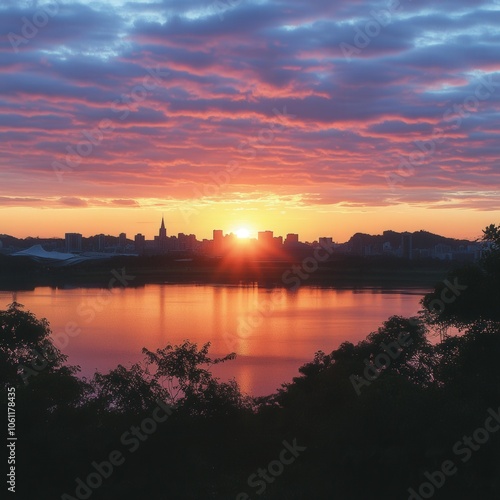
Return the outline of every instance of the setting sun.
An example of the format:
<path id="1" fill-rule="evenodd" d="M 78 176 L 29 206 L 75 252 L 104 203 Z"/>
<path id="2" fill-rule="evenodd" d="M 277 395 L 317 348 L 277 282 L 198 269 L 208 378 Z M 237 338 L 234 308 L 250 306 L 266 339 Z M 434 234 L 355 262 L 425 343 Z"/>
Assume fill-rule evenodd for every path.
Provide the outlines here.
<path id="1" fill-rule="evenodd" d="M 234 232 L 236 234 L 238 238 L 249 238 L 250 236 L 250 232 L 248 229 L 244 228 L 240 228 Z"/>

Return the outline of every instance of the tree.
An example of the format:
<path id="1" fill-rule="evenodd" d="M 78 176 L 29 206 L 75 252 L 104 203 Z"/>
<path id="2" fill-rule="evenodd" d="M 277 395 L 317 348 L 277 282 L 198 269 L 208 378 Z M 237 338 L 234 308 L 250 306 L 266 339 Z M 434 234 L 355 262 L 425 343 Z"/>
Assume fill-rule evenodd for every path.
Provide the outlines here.
<path id="1" fill-rule="evenodd" d="M 454 336 L 447 338 L 436 346 L 436 365 L 435 376 L 440 386 L 445 388 L 453 397 L 459 397 L 470 404 L 474 401 L 484 399 L 484 405 L 496 405 L 500 399 L 500 371 L 498 367 L 498 358 L 500 354 L 500 324 L 496 322 L 483 322 L 477 321 L 460 336 Z"/>
<path id="2" fill-rule="evenodd" d="M 0 384 L 5 385 L 16 385 L 22 381 L 26 385 L 36 376 L 42 372 L 50 373 L 61 367 L 66 358 L 52 342 L 50 338 L 51 332 L 48 322 L 45 318 L 39 320 L 33 313 L 21 310 L 24 306 L 14 301 L 5 311 L 0 311 Z"/>
<path id="3" fill-rule="evenodd" d="M 423 298 L 422 303 L 427 313 L 426 321 L 431 325 L 456 327 L 463 330 L 477 321 L 500 321 L 500 259 L 500 227 L 492 224 L 483 230 L 482 242 L 487 246 L 478 265 L 465 265 L 450 272 L 446 279 L 436 285 L 433 291 L 428 294 Z"/>
<path id="4" fill-rule="evenodd" d="M 488 225 L 483 231 L 483 235 L 482 240 L 485 241 L 493 243 L 496 249 L 500 249 L 500 225 L 498 226 L 497 226 L 493 224 Z"/>
<path id="5" fill-rule="evenodd" d="M 226 414 L 234 410 L 250 408 L 251 404 L 250 399 L 242 395 L 237 384 L 234 380 L 226 383 L 213 376 L 210 367 L 235 358 L 237 354 L 231 353 L 221 358 L 211 358 L 208 354 L 211 343 L 205 343 L 199 350 L 196 344 L 186 340 L 180 345 L 174 345 L 169 344 L 164 348 L 153 351 L 143 348 L 142 352 L 146 355 L 147 372 L 154 383 L 160 383 L 165 389 L 170 404 L 179 408 L 183 407 L 189 413 L 195 415 L 204 415 L 221 413 Z"/>
<path id="6" fill-rule="evenodd" d="M 487 248 L 484 252 L 482 260 L 482 264 L 486 271 L 495 278 L 498 283 L 500 280 L 500 225 L 498 226 L 492 224 L 483 229 L 483 235 L 481 239 L 487 246 Z"/>
<path id="7" fill-rule="evenodd" d="M 158 399 L 165 401 L 168 397 L 168 392 L 153 378 L 146 373 L 139 364 L 133 364 L 130 369 L 120 365 L 106 374 L 96 372 L 91 383 L 93 390 L 93 402 L 97 407 L 98 411 L 109 411 L 121 413 L 125 413 L 130 412 L 138 414 L 148 410 L 156 405 Z"/>

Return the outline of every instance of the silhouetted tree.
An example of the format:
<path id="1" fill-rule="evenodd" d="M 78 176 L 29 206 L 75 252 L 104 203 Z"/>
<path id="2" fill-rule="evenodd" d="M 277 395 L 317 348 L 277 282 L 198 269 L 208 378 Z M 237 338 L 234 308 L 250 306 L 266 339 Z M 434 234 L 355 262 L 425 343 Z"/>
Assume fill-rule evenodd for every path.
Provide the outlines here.
<path id="1" fill-rule="evenodd" d="M 41 372 L 49 373 L 61 367 L 66 358 L 52 342 L 50 338 L 51 332 L 48 322 L 45 318 L 37 319 L 35 315 L 30 312 L 22 310 L 24 306 L 15 302 L 8 306 L 8 310 L 0 311 L 0 384 L 5 385 L 17 385 L 21 382 L 27 383 L 32 380 Z"/>
<path id="2" fill-rule="evenodd" d="M 500 278 L 500 225 L 491 224 L 484 229 L 483 232 L 482 241 L 488 244 L 488 247 L 485 251 L 482 259 L 482 263 L 486 271 L 496 278 L 498 281 Z"/>
<path id="3" fill-rule="evenodd" d="M 148 410 L 156 405 L 158 399 L 165 401 L 168 399 L 168 392 L 138 364 L 134 364 L 129 369 L 121 365 L 106 374 L 96 372 L 91 382 L 93 390 L 93 396 L 92 401 L 96 407 L 101 411 L 107 411 L 121 413 L 132 413 L 139 414 Z"/>
<path id="4" fill-rule="evenodd" d="M 446 279 L 437 284 L 434 290 L 422 299 L 422 303 L 427 313 L 426 321 L 431 325 L 448 326 L 456 327 L 462 330 L 476 321 L 500 321 L 500 227 L 492 224 L 483 230 L 482 241 L 489 244 L 489 248 L 485 250 L 479 265 L 467 265 L 454 270 L 449 273 Z"/>
<path id="5" fill-rule="evenodd" d="M 186 340 L 180 345 L 169 345 L 153 352 L 145 348 L 142 350 L 146 357 L 147 373 L 151 375 L 151 380 L 165 388 L 169 403 L 194 415 L 205 415 L 231 412 L 252 407 L 251 399 L 242 395 L 238 385 L 234 380 L 226 383 L 213 376 L 210 370 L 212 366 L 234 359 L 236 355 L 232 353 L 220 358 L 211 358 L 209 354 L 210 342 L 206 343 L 199 350 L 197 344 Z"/>

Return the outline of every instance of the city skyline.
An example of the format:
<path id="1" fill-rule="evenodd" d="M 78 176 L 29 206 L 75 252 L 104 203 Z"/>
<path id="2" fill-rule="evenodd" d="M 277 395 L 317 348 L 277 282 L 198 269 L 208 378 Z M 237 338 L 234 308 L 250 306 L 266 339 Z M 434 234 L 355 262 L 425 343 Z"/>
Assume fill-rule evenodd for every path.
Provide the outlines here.
<path id="1" fill-rule="evenodd" d="M 247 229 L 242 228 L 238 231 L 224 234 L 224 229 L 212 229 L 212 239 L 198 239 L 195 234 L 176 233 L 169 236 L 163 215 L 158 232 L 151 240 L 141 233 L 128 238 L 126 233 L 122 232 L 117 236 L 102 233 L 84 237 L 81 233 L 65 233 L 64 238 L 46 239 L 28 238 L 21 241 L 32 245 L 22 250 L 16 249 L 16 243 L 11 240 L 3 252 L 17 256 L 28 256 L 36 259 L 61 260 L 79 262 L 79 257 L 69 258 L 70 254 L 82 255 L 84 259 L 101 258 L 111 255 L 145 256 L 164 255 L 181 252 L 219 257 L 230 256 L 234 258 L 242 256 L 257 258 L 265 256 L 275 259 L 286 259 L 289 252 L 306 251 L 312 248 L 321 248 L 333 253 L 350 254 L 361 256 L 389 256 L 402 257 L 408 260 L 419 259 L 459 260 L 478 261 L 487 245 L 480 241 L 452 239 L 424 231 L 399 233 L 389 230 L 380 235 L 371 235 L 364 233 L 353 234 L 349 240 L 341 242 L 330 236 L 320 236 L 312 241 L 302 241 L 298 233 L 287 233 L 286 238 L 269 230 L 258 231 L 255 238 Z M 0 254 L 5 247 L 0 234 Z M 418 238 L 418 245 L 413 244 L 413 237 Z M 64 248 L 66 256 L 58 251 Z M 50 248 L 49 253 L 43 245 Z"/>
<path id="2" fill-rule="evenodd" d="M 402 221 L 394 226 L 389 226 L 385 220 L 380 220 L 371 228 L 361 222 L 353 227 L 330 224 L 317 227 L 309 224 L 303 232 L 296 230 L 301 224 L 294 225 L 296 221 L 288 221 L 283 231 L 272 226 L 250 223 L 233 224 L 226 227 L 212 221 L 213 227 L 207 226 L 201 227 L 199 233 L 192 229 L 192 225 L 184 220 L 171 222 L 167 218 L 168 226 L 173 234 L 183 233 L 188 234 L 195 234 L 197 238 L 207 239 L 211 237 L 214 228 L 222 228 L 226 235 L 232 233 L 242 238 L 257 238 L 259 231 L 271 230 L 277 234 L 284 236 L 289 233 L 300 234 L 302 241 L 315 241 L 320 235 L 332 236 L 334 231 L 337 241 L 346 241 L 355 233 L 372 234 L 381 234 L 385 231 L 407 232 L 426 231 L 449 238 L 468 240 L 472 241 L 481 238 L 483 228 L 492 223 L 491 212 L 476 213 L 478 224 L 469 230 L 465 230 L 461 227 L 455 229 L 440 219 L 437 223 L 431 224 L 427 227 L 420 225 L 420 219 L 415 218 L 408 220 L 406 214 L 401 214 Z M 54 232 L 41 221 L 35 223 L 38 232 L 36 234 L 31 230 L 6 219 L 2 219 L 0 225 L 0 233 L 18 238 L 59 238 L 70 232 L 77 232 L 87 237 L 103 234 L 111 235 L 123 232 L 129 235 L 142 234 L 147 238 L 157 236 L 158 228 L 158 218 L 163 219 L 167 217 L 162 213 L 154 212 L 155 220 L 123 224 L 119 218 L 108 220 L 104 223 L 100 220 L 98 225 L 93 221 L 80 222 L 62 223 L 57 226 L 58 231 Z M 35 215 L 37 220 L 47 215 L 48 210 L 36 210 Z M 29 225 L 33 226 L 33 216 Z M 131 230 L 126 227 L 136 228 Z"/>
<path id="3" fill-rule="evenodd" d="M 146 240 L 150 240 L 154 241 L 158 236 L 158 226 L 160 231 L 165 230 L 165 237 L 176 237 L 180 234 L 187 235 L 192 235 L 201 241 L 204 240 L 212 240 L 215 231 L 221 231 L 224 236 L 233 236 L 239 239 L 257 240 L 260 233 L 269 232 L 279 237 L 284 237 L 291 234 L 299 236 L 299 241 L 306 242 L 314 242 L 323 237 L 333 237 L 335 242 L 342 243 L 347 242 L 354 234 L 365 234 L 373 236 L 381 235 L 386 232 L 391 231 L 402 233 L 410 233 L 420 231 L 432 233 L 446 238 L 450 238 L 458 240 L 464 240 L 475 241 L 481 238 L 482 229 L 477 231 L 475 237 L 459 237 L 453 236 L 444 232 L 436 232 L 430 231 L 426 228 L 420 228 L 413 230 L 405 229 L 399 230 L 392 228 L 386 227 L 382 230 L 377 232 L 359 231 L 345 232 L 347 238 L 335 238 L 333 232 L 326 229 L 310 238 L 302 237 L 301 233 L 292 230 L 285 233 L 281 232 L 269 227 L 265 227 L 255 229 L 250 226 L 240 226 L 230 230 L 218 227 L 205 230 L 202 235 L 180 228 L 171 230 L 169 224 L 162 215 L 159 225 L 156 221 L 156 228 L 150 232 L 129 232 L 115 227 L 109 232 L 104 232 L 96 230 L 86 233 L 74 228 L 71 230 L 66 230 L 59 234 L 51 234 L 50 236 L 39 234 L 29 234 L 19 235 L 14 233 L 10 233 L 0 230 L 0 235 L 9 236 L 21 239 L 33 238 L 48 239 L 64 239 L 65 235 L 72 234 L 79 234 L 84 238 L 88 238 L 102 236 L 107 236 L 119 238 L 123 235 L 129 240 L 133 240 L 135 236 L 139 235 L 144 236 Z"/>

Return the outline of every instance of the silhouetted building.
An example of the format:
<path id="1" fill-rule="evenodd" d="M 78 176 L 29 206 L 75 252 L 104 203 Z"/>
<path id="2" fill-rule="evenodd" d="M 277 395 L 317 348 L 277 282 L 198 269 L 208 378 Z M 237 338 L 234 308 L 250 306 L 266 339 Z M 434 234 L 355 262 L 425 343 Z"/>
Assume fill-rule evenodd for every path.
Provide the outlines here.
<path id="1" fill-rule="evenodd" d="M 125 248 L 127 244 L 127 240 L 126 233 L 120 233 L 119 238 L 119 247 L 123 249 L 124 248 Z"/>
<path id="2" fill-rule="evenodd" d="M 331 248 L 333 247 L 333 238 L 331 237 L 320 237 L 318 242 L 320 246 L 326 248 L 326 247 Z"/>
<path id="3" fill-rule="evenodd" d="M 273 241 L 273 231 L 260 231 L 262 232 L 258 232 L 258 242 L 264 245 L 272 245 Z"/>
<path id="4" fill-rule="evenodd" d="M 299 241 L 299 236 L 298 234 L 290 233 L 286 235 L 286 238 L 284 242 L 285 245 L 294 244 L 298 243 Z"/>
<path id="5" fill-rule="evenodd" d="M 187 235 L 183 233 L 178 233 L 178 249 L 181 250 L 193 251 L 196 247 L 197 239 L 196 241 L 196 236 L 193 234 Z"/>
<path id="6" fill-rule="evenodd" d="M 104 234 L 98 234 L 95 241 L 95 247 L 96 251 L 100 252 L 104 252 L 106 248 L 106 238 Z"/>
<path id="7" fill-rule="evenodd" d="M 70 253 L 73 252 L 81 252 L 82 250 L 82 234 L 76 233 L 66 233 L 65 236 L 65 242 L 66 252 Z"/>
<path id="8" fill-rule="evenodd" d="M 223 243 L 224 241 L 223 230 L 213 230 L 213 248 L 212 248 L 214 255 L 221 255 L 223 250 Z"/>
<path id="9" fill-rule="evenodd" d="M 164 221 L 164 219 L 162 216 L 161 228 L 160 226 L 159 235 L 155 238 L 156 250 L 160 253 L 166 253 L 168 250 L 168 242 L 167 233 Z"/>
<path id="10" fill-rule="evenodd" d="M 140 233 L 139 232 L 136 236 L 135 234 L 135 241 L 134 239 L 135 245 L 135 251 L 140 255 L 144 254 L 145 252 L 145 236 Z"/>
<path id="11" fill-rule="evenodd" d="M 411 260 L 413 257 L 413 255 L 412 234 L 408 232 L 404 232 L 401 236 L 401 253 L 402 257 Z"/>

